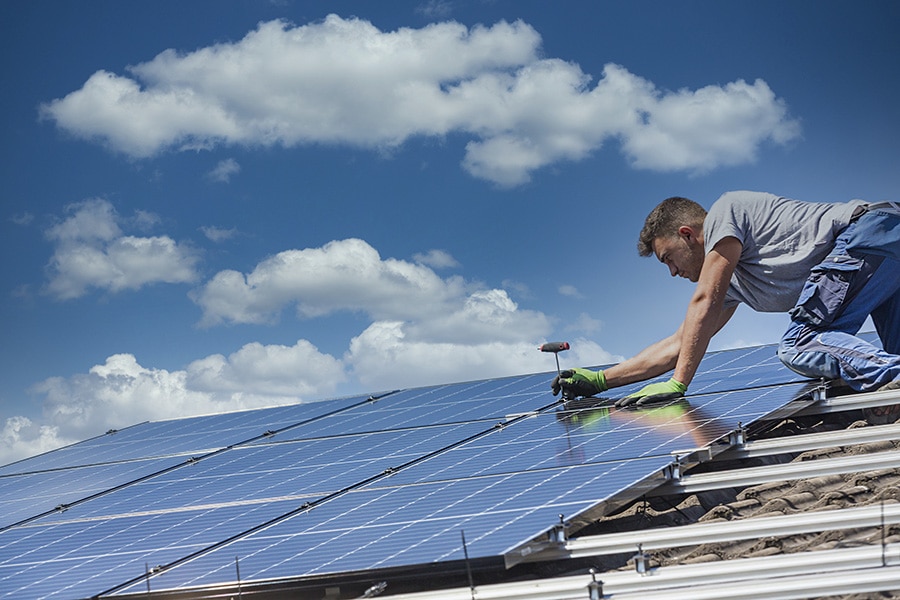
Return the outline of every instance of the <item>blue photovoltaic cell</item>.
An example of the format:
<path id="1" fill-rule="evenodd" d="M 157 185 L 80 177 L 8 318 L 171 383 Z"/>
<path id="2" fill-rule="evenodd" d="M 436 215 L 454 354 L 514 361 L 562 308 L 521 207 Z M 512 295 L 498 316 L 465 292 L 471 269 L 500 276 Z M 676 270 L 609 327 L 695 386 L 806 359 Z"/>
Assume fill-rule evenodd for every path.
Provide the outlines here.
<path id="1" fill-rule="evenodd" d="M 709 354 L 704 359 L 700 368 L 691 383 L 689 393 L 692 395 L 713 393 L 726 391 L 807 381 L 808 379 L 788 369 L 778 360 L 774 346 L 758 346 L 758 347 L 721 351 Z M 605 392 L 604 396 L 622 397 L 637 391 L 652 381 L 667 381 L 672 373 L 668 373 L 658 379 L 633 384 Z"/>
<path id="2" fill-rule="evenodd" d="M 549 392 L 549 377 L 545 374 L 438 386 L 402 391 L 363 406 L 282 432 L 268 440 L 261 440 L 257 443 L 298 439 L 385 429 L 398 429 L 470 421 L 498 422 L 510 415 L 534 411 L 555 401 Z"/>
<path id="3" fill-rule="evenodd" d="M 83 504 L 12 531 L 28 533 L 27 543 L 42 549 L 41 559 L 0 563 L 0 589 L 13 589 L 23 596 L 46 593 L 41 574 L 52 568 L 43 557 L 63 554 L 65 564 L 82 573 L 144 563 L 163 564 L 251 528 L 309 502 L 484 430 L 483 423 L 465 423 L 434 427 L 323 438 L 311 443 L 289 443 L 237 448 Z M 20 553 L 18 541 L 9 535 L 0 535 L 0 558 Z"/>
<path id="4" fill-rule="evenodd" d="M 200 456 L 273 430 L 300 422 L 309 422 L 333 412 L 339 412 L 364 401 L 366 397 L 356 397 L 330 402 L 322 402 L 141 424 L 6 466 L 0 476 L 0 529 L 33 516 L 39 515 L 60 505 L 67 505 L 98 493 L 182 464 L 195 456 Z"/>
<path id="5" fill-rule="evenodd" d="M 63 504 L 68 504 L 137 479 L 149 473 L 154 473 L 179 463 L 179 458 L 160 458 L 59 470 L 46 471 L 6 477 L 0 477 L 0 529 L 39 514 L 43 513 Z"/>
<path id="6" fill-rule="evenodd" d="M 465 532 L 469 557 L 497 556 L 529 539 L 521 531 L 541 533 L 559 522 L 558 514 L 576 515 L 671 463 L 665 456 L 647 459 L 512 473 L 478 478 L 447 480 L 413 486 L 384 484 L 348 494 L 231 545 L 187 563 L 162 576 L 156 585 L 164 587 L 202 585 L 233 578 L 234 556 L 240 556 L 242 579 L 246 570 L 248 579 L 321 574 L 463 559 L 460 531 Z"/>
<path id="7" fill-rule="evenodd" d="M 297 501 L 278 501 L 261 504 L 228 505 L 185 513 L 180 511 L 131 515 L 85 521 L 71 520 L 35 526 L 30 525 L 9 530 L 0 535 L 0 594 L 6 598 L 80 598 L 92 596 L 144 570 L 146 565 L 164 564 L 207 547 L 210 538 L 217 539 L 231 531 L 246 529 L 275 517 L 295 507 Z M 185 522 L 194 525 L 189 533 L 183 530 Z"/>
<path id="8" fill-rule="evenodd" d="M 705 397 L 696 407 L 679 405 L 647 410 L 591 409 L 577 412 L 583 419 L 573 426 L 565 422 L 570 416 L 543 414 L 517 422 L 359 490 L 177 568 L 157 582 L 164 587 L 178 575 L 184 586 L 208 584 L 232 567 L 231 557 L 240 556 L 242 575 L 259 567 L 258 577 L 304 576 L 399 566 L 412 555 L 421 563 L 461 558 L 461 546 L 453 538 L 465 529 L 470 557 L 500 555 L 531 538 L 522 537 L 520 526 L 536 535 L 557 523 L 560 512 L 570 517 L 603 502 L 639 480 L 671 464 L 670 452 L 700 447 L 728 433 L 739 423 L 750 423 L 790 401 L 806 385 L 796 384 L 762 390 L 730 392 Z M 712 408 L 722 410 L 734 427 L 723 426 L 713 415 Z M 638 452 L 648 455 L 642 459 L 619 459 Z M 557 492 L 561 496 L 548 499 L 538 491 Z M 567 501 L 570 494 L 582 499 L 583 503 Z M 308 564 L 313 547 L 316 565 Z M 490 534 L 481 530 L 491 523 Z"/>
<path id="9" fill-rule="evenodd" d="M 404 390 L 370 401 L 365 397 L 143 424 L 0 469 L 0 506 L 12 509 L 7 523 L 29 522 L 0 530 L 0 598 L 80 598 L 110 590 L 145 591 L 145 565 L 172 565 L 150 579 L 154 590 L 233 582 L 234 557 L 239 556 L 242 580 L 311 576 L 462 559 L 460 531 L 465 531 L 470 557 L 499 557 L 553 528 L 561 513 L 570 519 L 661 475 L 676 453 L 703 447 L 783 406 L 807 388 L 805 380 L 781 367 L 771 346 L 712 353 L 705 358 L 686 402 L 656 409 L 566 408 L 549 394 L 550 373 Z M 65 512 L 42 513 L 59 504 L 72 504 Z M 616 398 L 641 387 L 637 385 L 616 390 Z"/>
<path id="10" fill-rule="evenodd" d="M 236 448 L 190 465 L 167 473 L 73 508 L 64 515 L 64 519 L 93 519 L 105 516 L 216 505 L 225 501 L 232 503 L 249 503 L 288 498 L 296 499 L 298 505 L 312 498 L 331 494 L 370 477 L 484 430 L 483 424 L 467 423 L 390 432 L 378 432 L 319 439 L 304 443 L 296 442 Z M 196 524 L 188 523 L 184 526 L 188 532 Z M 195 518 L 186 514 L 186 520 Z"/>
<path id="11" fill-rule="evenodd" d="M 364 401 L 364 396 L 338 400 L 303 404 L 140 424 L 5 466 L 0 468 L 0 477 L 7 475 L 135 459 L 191 453 L 202 454 L 245 441 L 263 434 L 268 430 L 273 430 L 347 408 Z"/>
<path id="12" fill-rule="evenodd" d="M 724 350 L 706 353 L 699 369 L 691 383 L 689 393 L 694 395 L 797 382 L 804 382 L 810 380 L 786 368 L 777 357 L 777 345 L 764 345 L 752 347 Z M 610 396 L 623 397 L 638 390 L 650 382 L 640 382 L 603 393 Z M 866 332 L 857 335 L 862 339 L 880 347 L 880 342 L 875 332 Z M 664 381 L 671 377 L 670 372 L 653 381 Z"/>

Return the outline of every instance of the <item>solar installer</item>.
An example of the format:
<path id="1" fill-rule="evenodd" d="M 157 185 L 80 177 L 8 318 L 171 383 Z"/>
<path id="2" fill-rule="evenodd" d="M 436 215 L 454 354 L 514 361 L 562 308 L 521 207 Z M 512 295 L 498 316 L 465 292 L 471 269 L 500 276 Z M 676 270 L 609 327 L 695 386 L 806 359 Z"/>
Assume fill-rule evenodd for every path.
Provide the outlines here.
<path id="1" fill-rule="evenodd" d="M 669 381 L 651 384 L 617 402 L 620 406 L 669 400 L 685 395 L 712 336 L 726 324 L 741 302 L 760 312 L 789 312 L 792 321 L 780 343 L 777 355 L 787 367 L 807 377 L 842 380 L 856 391 L 900 388 L 900 203 L 855 201 L 829 204 L 798 201 L 762 192 L 736 191 L 723 194 L 707 211 L 695 202 L 678 196 L 663 201 L 647 216 L 637 247 L 641 256 L 655 255 L 671 272 L 697 284 L 683 321 L 674 333 L 626 360 L 603 371 L 572 369 L 563 371 L 553 382 L 554 395 L 562 388 L 570 395 L 592 395 L 608 389 L 653 378 L 675 369 Z M 855 336 L 870 314 L 883 346 L 883 350 Z"/>

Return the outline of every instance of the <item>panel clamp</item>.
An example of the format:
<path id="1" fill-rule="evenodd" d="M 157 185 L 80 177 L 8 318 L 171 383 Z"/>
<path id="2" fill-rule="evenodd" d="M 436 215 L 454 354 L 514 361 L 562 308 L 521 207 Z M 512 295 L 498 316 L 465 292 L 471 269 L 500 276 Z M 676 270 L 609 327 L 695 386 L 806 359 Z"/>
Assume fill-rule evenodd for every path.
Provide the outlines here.
<path id="1" fill-rule="evenodd" d="M 550 542 L 558 544 L 565 544 L 567 541 L 566 525 L 563 514 L 559 514 L 559 523 L 554 526 L 548 533 L 549 539 Z"/>

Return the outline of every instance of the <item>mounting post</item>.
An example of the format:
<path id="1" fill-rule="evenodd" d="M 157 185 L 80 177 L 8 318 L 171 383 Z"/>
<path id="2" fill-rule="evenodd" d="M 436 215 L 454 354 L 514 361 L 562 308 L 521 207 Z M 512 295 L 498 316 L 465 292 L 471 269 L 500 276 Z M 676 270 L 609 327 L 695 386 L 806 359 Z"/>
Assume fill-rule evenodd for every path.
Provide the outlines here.
<path id="1" fill-rule="evenodd" d="M 637 573 L 643 576 L 647 573 L 648 562 L 650 557 L 649 558 L 649 554 L 643 552 L 641 543 L 639 544 L 637 554 L 633 557 L 635 561 L 635 568 Z"/>
<path id="2" fill-rule="evenodd" d="M 566 526 L 563 514 L 559 514 L 559 523 L 552 528 L 549 533 L 549 537 L 551 542 L 563 545 L 567 541 Z"/>
<path id="3" fill-rule="evenodd" d="M 825 400 L 827 397 L 827 393 L 829 386 L 829 381 L 823 378 L 819 382 L 817 386 L 811 391 L 811 396 L 814 402 L 819 402 Z"/>
<path id="4" fill-rule="evenodd" d="M 736 448 L 741 448 L 744 446 L 746 439 L 746 430 L 740 421 L 737 428 L 729 434 L 729 441 L 730 445 Z"/>
<path id="5" fill-rule="evenodd" d="M 589 594 L 589 600 L 602 600 L 603 594 L 603 590 L 602 588 L 603 582 L 596 579 L 596 569 L 592 568 L 591 567 L 590 572 L 592 580 L 587 586 Z"/>
<path id="6" fill-rule="evenodd" d="M 666 478 L 670 481 L 677 481 L 681 479 L 682 475 L 682 467 L 681 462 L 677 460 L 665 468 L 665 474 Z"/>

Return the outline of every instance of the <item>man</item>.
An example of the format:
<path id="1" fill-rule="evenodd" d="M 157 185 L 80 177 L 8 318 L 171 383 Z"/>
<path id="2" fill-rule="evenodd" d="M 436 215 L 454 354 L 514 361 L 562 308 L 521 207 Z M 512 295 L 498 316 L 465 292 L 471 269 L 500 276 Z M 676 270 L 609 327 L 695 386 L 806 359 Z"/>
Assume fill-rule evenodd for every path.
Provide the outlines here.
<path id="1" fill-rule="evenodd" d="M 864 391 L 900 386 L 900 204 L 888 202 L 869 204 L 859 200 L 838 204 L 801 202 L 765 193 L 741 191 L 723 194 L 707 212 L 697 203 L 677 196 L 663 201 L 647 217 L 637 245 L 641 256 L 654 255 L 676 275 L 697 283 L 684 320 L 673 334 L 645 349 L 637 355 L 603 371 L 576 369 L 564 371 L 551 384 L 555 395 L 562 389 L 572 396 L 588 396 L 616 387 L 655 377 L 674 369 L 669 381 L 651 384 L 619 401 L 618 406 L 664 401 L 684 396 L 713 335 L 725 325 L 741 302 L 761 312 L 789 312 L 792 321 L 777 350 L 783 364 L 807 377 L 844 380 L 853 390 Z M 883 345 L 883 350 L 855 336 L 870 314 Z"/>

